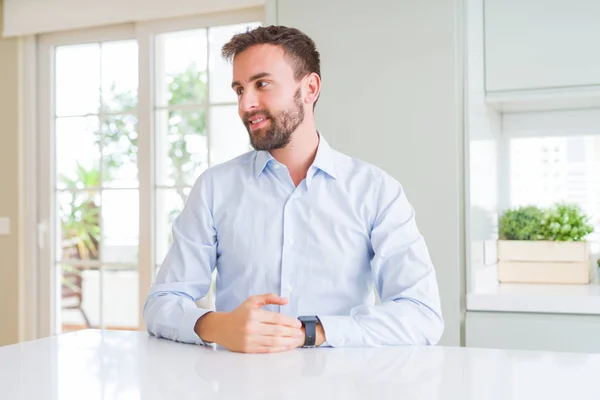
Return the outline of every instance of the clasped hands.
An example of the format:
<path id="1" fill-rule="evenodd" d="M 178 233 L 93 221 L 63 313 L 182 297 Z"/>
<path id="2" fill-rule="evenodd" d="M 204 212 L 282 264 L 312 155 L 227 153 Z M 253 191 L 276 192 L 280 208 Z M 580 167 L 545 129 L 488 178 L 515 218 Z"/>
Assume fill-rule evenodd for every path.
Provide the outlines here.
<path id="1" fill-rule="evenodd" d="M 305 339 L 304 329 L 298 319 L 279 313 L 265 310 L 261 308 L 267 304 L 284 305 L 290 300 L 274 294 L 264 294 L 250 297 L 236 309 L 230 312 L 209 312 L 198 319 L 195 325 L 194 330 L 203 341 L 220 345 L 233 352 L 254 353 L 269 353 L 286 351 L 303 346 Z M 323 328 L 319 323 L 317 329 L 317 336 L 315 345 L 321 345 L 325 340 Z"/>

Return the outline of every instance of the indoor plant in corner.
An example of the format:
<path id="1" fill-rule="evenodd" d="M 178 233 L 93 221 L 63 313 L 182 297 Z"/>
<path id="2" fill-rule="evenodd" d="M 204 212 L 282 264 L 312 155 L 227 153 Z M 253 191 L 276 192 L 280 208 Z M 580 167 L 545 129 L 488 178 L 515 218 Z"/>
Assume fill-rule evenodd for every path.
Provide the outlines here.
<path id="1" fill-rule="evenodd" d="M 534 206 L 521 207 L 508 210 L 502 214 L 499 223 L 498 258 L 498 278 L 500 282 L 527 283 L 556 283 L 585 284 L 589 283 L 589 263 L 590 257 L 589 244 L 584 240 L 593 230 L 593 226 L 589 223 L 589 219 L 577 205 L 560 203 L 548 209 L 541 209 Z"/>

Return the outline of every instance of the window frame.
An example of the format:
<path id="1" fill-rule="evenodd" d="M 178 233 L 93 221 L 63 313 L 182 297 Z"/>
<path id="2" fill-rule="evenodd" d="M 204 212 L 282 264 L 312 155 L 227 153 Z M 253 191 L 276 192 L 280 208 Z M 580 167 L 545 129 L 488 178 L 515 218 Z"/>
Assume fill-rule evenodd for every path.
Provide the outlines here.
<path id="1" fill-rule="evenodd" d="M 28 190 L 35 200 L 29 205 L 29 209 L 36 209 L 36 222 L 30 221 L 29 237 L 37 237 L 36 255 L 29 269 L 31 276 L 37 277 L 37 291 L 28 298 L 29 309 L 34 311 L 35 317 L 30 317 L 27 323 L 31 338 L 47 337 L 55 333 L 56 321 L 56 308 L 59 297 L 56 288 L 57 277 L 55 272 L 54 236 L 47 233 L 56 228 L 55 211 L 55 165 L 54 98 L 55 94 L 54 69 L 54 49 L 58 46 L 121 40 L 136 40 L 138 45 L 138 103 L 136 112 L 138 120 L 139 239 L 138 273 L 139 277 L 139 330 L 145 330 L 141 312 L 155 273 L 156 202 L 157 186 L 155 180 L 155 170 L 157 162 L 155 151 L 156 138 L 154 97 L 156 86 L 155 55 L 155 36 L 164 33 L 257 21 L 261 23 L 273 19 L 273 7 L 259 6 L 245 9 L 154 21 L 122 24 L 112 26 L 46 34 L 40 35 L 30 40 L 28 61 L 35 60 L 35 74 L 35 87 L 30 87 L 28 99 L 36 96 L 37 100 L 30 100 L 28 120 L 35 118 L 35 126 L 29 126 L 31 147 L 28 151 L 36 156 L 28 158 L 28 165 L 35 165 L 35 174 L 30 174 Z M 207 97 L 206 108 L 208 120 L 211 103 Z M 210 129 L 207 127 L 209 152 L 210 154 Z M 218 105 L 231 103 L 214 103 Z M 38 184 L 32 185 L 35 180 Z"/>

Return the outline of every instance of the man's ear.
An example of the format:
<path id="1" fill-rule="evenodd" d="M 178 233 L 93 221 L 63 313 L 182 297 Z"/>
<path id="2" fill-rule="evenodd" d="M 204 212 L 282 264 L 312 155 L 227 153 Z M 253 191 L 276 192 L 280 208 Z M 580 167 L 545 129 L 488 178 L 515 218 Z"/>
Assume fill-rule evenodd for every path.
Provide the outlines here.
<path id="1" fill-rule="evenodd" d="M 313 72 L 306 76 L 304 80 L 305 80 L 305 102 L 309 104 L 314 104 L 317 100 L 319 96 L 321 88 L 321 83 L 320 76 Z"/>

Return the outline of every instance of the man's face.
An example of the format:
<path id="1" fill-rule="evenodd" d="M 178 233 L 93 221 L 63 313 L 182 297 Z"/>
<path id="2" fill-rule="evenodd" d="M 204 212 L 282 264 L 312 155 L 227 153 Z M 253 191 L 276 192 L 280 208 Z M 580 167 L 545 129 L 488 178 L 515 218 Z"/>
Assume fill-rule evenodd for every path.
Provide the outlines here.
<path id="1" fill-rule="evenodd" d="M 284 50 L 279 46 L 265 44 L 253 46 L 235 56 L 233 63 L 233 80 L 232 87 L 238 97 L 238 112 L 249 133 L 251 144 L 257 150 L 271 150 L 283 148 L 290 142 L 291 135 L 304 120 L 304 107 L 303 96 L 300 83 L 295 80 L 293 70 L 289 63 L 284 59 Z"/>

